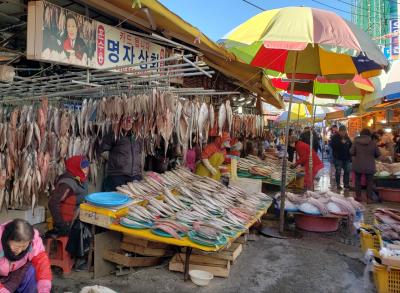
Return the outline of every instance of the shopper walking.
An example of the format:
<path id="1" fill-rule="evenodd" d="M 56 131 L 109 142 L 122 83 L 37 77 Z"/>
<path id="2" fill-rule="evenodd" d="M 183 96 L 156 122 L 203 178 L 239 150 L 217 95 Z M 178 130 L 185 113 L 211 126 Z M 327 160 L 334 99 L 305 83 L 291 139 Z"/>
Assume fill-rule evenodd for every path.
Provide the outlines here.
<path id="1" fill-rule="evenodd" d="M 347 128 L 343 125 L 339 127 L 339 131 L 332 137 L 331 145 L 333 154 L 333 161 L 335 168 L 335 172 L 336 186 L 338 190 L 342 189 L 340 182 L 341 182 L 341 172 L 343 169 L 343 183 L 345 190 L 350 188 L 349 184 L 351 160 L 350 150 L 352 143 L 347 133 Z"/>
<path id="2" fill-rule="evenodd" d="M 297 140 L 296 136 L 293 133 L 293 129 L 289 129 L 288 144 L 288 151 L 287 149 L 288 155 L 288 160 L 291 162 L 293 162 L 294 158 L 295 148 L 295 144 Z"/>
<path id="3" fill-rule="evenodd" d="M 361 131 L 359 136 L 354 139 L 354 143 L 350 149 L 350 153 L 352 156 L 352 169 L 355 173 L 355 178 L 356 200 L 361 201 L 361 179 L 363 174 L 366 178 L 367 190 L 367 195 L 370 200 L 374 201 L 378 201 L 379 197 L 374 193 L 373 188 L 373 176 L 376 172 L 376 168 L 375 159 L 380 156 L 380 152 L 377 146 L 376 141 L 371 138 L 372 134 L 370 130 L 366 128 Z"/>

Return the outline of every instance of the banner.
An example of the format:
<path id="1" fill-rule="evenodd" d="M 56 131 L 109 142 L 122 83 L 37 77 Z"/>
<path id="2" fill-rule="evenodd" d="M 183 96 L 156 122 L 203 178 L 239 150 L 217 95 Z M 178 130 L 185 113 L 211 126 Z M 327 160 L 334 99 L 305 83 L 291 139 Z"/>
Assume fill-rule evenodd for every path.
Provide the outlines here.
<path id="1" fill-rule="evenodd" d="M 393 60 L 397 60 L 399 57 L 399 38 L 398 34 L 396 34 L 391 37 L 391 42 L 390 46 L 391 50 L 391 56 Z M 391 19 L 390 22 L 390 32 L 393 33 L 398 33 L 399 29 L 398 27 L 399 23 L 399 22 L 398 18 L 394 19 Z"/>
<path id="2" fill-rule="evenodd" d="M 139 37 L 120 30 L 114 27 L 100 23 L 97 23 L 97 46 L 95 62 L 89 65 L 89 67 L 100 69 L 108 68 L 116 66 L 132 65 L 132 64 L 141 62 L 142 63 L 153 62 L 149 64 L 143 64 L 133 67 L 126 67 L 119 69 L 119 71 L 131 73 L 135 71 L 156 69 L 164 66 L 164 62 L 157 60 L 165 58 L 165 48 Z"/>
<path id="3" fill-rule="evenodd" d="M 164 66 L 164 62 L 157 60 L 166 58 L 166 49 L 149 41 L 111 26 L 107 25 L 45 1 L 30 1 L 28 5 L 28 26 L 27 49 L 27 58 L 31 59 L 95 69 L 105 69 L 112 70 L 112 67 L 118 67 L 114 70 L 131 73 L 149 69 L 156 69 Z M 133 67 L 117 68 L 122 66 L 138 63 L 153 62 L 149 64 L 142 64 Z"/>

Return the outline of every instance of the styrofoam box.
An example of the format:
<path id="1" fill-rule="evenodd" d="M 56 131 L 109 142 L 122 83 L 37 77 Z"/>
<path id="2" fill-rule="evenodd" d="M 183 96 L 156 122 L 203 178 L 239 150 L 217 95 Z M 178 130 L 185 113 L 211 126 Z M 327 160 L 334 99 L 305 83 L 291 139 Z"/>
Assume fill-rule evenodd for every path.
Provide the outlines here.
<path id="1" fill-rule="evenodd" d="M 234 181 L 230 180 L 230 184 L 241 188 L 246 191 L 250 193 L 257 193 L 262 192 L 262 180 L 260 179 L 240 178 L 238 178 L 238 179 Z"/>
<path id="2" fill-rule="evenodd" d="M 1 211 L 0 216 L 0 222 L 3 223 L 17 218 L 26 220 L 27 221 L 32 225 L 38 224 L 44 222 L 45 220 L 45 208 L 42 206 L 38 206 L 34 208 L 33 212 L 33 214 L 31 209 L 19 210 L 12 210 L 4 211 L 6 210 Z"/>

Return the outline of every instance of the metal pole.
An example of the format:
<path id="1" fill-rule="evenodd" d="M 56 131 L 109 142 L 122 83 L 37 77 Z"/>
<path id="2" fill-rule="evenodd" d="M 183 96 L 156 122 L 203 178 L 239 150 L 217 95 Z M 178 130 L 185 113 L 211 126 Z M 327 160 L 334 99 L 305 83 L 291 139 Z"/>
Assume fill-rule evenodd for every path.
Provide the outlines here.
<path id="1" fill-rule="evenodd" d="M 310 130 L 310 145 L 309 164 L 309 177 L 311 185 L 310 189 L 313 191 L 314 190 L 314 186 L 313 181 L 314 183 L 313 172 L 313 160 L 312 156 L 313 152 L 313 134 L 314 130 L 313 129 L 315 121 L 315 113 L 316 107 L 314 106 L 315 100 L 315 96 L 313 92 L 312 105 L 313 113 L 312 124 Z"/>
<path id="2" fill-rule="evenodd" d="M 291 83 L 291 90 L 288 110 L 288 114 L 286 122 L 285 133 L 286 140 L 285 141 L 285 147 L 284 156 L 282 162 L 282 168 L 281 187 L 280 210 L 280 221 L 279 232 L 282 234 L 284 231 L 285 214 L 284 211 L 285 207 L 286 187 L 286 180 L 287 158 L 287 153 L 289 138 L 288 140 L 289 132 L 289 128 L 290 116 L 293 99 L 294 88 L 296 71 L 297 65 L 298 56 L 298 52 L 296 50 L 295 57 L 294 66 Z"/>

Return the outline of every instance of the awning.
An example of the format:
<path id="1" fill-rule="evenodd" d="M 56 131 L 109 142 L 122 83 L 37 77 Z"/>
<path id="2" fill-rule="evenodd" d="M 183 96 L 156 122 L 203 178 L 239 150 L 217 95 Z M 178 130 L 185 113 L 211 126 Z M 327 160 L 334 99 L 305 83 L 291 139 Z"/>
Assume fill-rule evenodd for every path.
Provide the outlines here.
<path id="1" fill-rule="evenodd" d="M 104 12 L 134 25 L 148 32 L 154 32 L 167 38 L 174 38 L 195 48 L 203 54 L 207 63 L 227 76 L 238 81 L 239 86 L 251 92 L 257 93 L 262 100 L 279 108 L 284 107 L 280 98 L 275 92 L 269 81 L 264 76 L 262 70 L 237 61 L 235 56 L 227 51 L 211 40 L 199 30 L 169 10 L 158 1 L 150 0 L 145 0 L 135 1 L 135 8 L 132 7 L 133 0 L 88 0 L 84 2 Z M 140 2 L 141 8 L 137 7 Z"/>
<path id="2" fill-rule="evenodd" d="M 325 119 L 328 120 L 333 120 L 338 119 L 345 118 L 345 111 L 343 110 L 341 110 L 339 111 L 327 113 Z"/>

